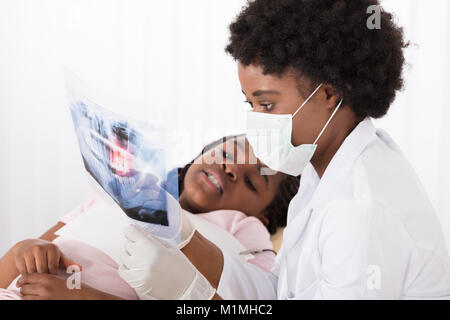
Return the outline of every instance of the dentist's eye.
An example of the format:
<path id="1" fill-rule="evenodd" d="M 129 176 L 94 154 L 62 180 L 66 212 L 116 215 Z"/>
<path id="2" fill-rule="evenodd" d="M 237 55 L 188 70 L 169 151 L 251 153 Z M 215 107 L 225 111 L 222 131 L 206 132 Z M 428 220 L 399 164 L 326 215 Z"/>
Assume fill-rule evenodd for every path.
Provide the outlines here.
<path id="1" fill-rule="evenodd" d="M 257 192 L 256 188 L 255 187 L 251 181 L 248 177 L 249 176 L 245 176 L 244 179 L 245 183 L 251 191 L 256 192 Z"/>
<path id="2" fill-rule="evenodd" d="M 267 111 L 271 111 L 273 109 L 274 105 L 273 103 L 269 104 L 261 104 L 262 107 Z"/>

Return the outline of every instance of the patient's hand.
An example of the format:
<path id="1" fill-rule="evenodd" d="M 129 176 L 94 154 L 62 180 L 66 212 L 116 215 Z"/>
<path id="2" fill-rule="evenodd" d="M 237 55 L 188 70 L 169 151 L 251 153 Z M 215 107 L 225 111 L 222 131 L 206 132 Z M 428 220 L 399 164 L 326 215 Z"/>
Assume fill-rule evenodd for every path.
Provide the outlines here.
<path id="1" fill-rule="evenodd" d="M 66 282 L 67 280 L 54 275 L 34 273 L 32 274 L 24 275 L 18 280 L 16 285 L 19 288 L 24 300 L 57 300 L 80 299 L 80 290 L 76 289 L 70 290 L 67 287 Z"/>
<path id="2" fill-rule="evenodd" d="M 57 276 L 49 274 L 45 274 L 33 273 L 34 274 L 23 275 L 17 282 L 17 287 L 19 287 L 24 300 L 115 300 L 120 298 L 113 296 L 95 289 L 83 284 L 82 283 L 80 289 L 69 289 L 67 285 L 67 279 Z"/>
<path id="3" fill-rule="evenodd" d="M 40 239 L 27 239 L 16 244 L 13 249 L 14 259 L 18 272 L 23 275 L 34 273 L 49 273 L 57 275 L 59 267 L 62 267 L 66 269 L 71 265 L 76 265 L 81 268 L 80 266 L 64 256 L 57 246 L 51 242 Z"/>

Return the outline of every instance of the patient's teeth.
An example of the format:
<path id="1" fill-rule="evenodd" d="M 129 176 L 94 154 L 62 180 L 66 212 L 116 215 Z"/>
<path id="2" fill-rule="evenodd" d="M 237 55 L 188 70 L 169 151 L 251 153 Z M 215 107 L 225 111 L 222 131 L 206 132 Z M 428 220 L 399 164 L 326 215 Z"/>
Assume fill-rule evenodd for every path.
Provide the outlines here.
<path id="1" fill-rule="evenodd" d="M 209 174 L 207 175 L 209 180 L 220 190 L 221 190 L 220 184 L 219 183 L 216 178 L 212 175 Z"/>

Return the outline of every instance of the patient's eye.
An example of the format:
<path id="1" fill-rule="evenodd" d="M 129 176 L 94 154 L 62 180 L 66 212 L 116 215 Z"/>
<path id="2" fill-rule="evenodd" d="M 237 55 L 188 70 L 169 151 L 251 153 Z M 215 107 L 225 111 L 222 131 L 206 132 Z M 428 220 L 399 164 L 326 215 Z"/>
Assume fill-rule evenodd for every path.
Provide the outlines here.
<path id="1" fill-rule="evenodd" d="M 255 187 L 252 182 L 248 176 L 246 176 L 245 175 L 244 180 L 249 189 L 253 191 L 253 192 L 257 192 L 257 191 Z"/>

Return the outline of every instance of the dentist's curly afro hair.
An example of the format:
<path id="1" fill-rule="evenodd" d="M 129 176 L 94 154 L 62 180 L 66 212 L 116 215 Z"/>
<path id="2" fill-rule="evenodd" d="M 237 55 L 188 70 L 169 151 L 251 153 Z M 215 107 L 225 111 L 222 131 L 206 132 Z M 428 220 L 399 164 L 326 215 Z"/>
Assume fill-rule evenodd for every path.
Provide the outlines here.
<path id="1" fill-rule="evenodd" d="M 379 0 L 251 0 L 230 26 L 231 35 L 226 50 L 236 60 L 244 66 L 256 63 L 262 67 L 264 74 L 280 75 L 291 68 L 300 76 L 305 76 L 311 83 L 309 90 L 322 82 L 332 85 L 359 117 L 368 117 L 379 118 L 385 115 L 394 99 L 397 91 L 403 88 L 402 70 L 405 62 L 402 50 L 408 46 L 403 37 L 403 30 L 394 23 L 392 15 L 381 8 L 381 29 L 369 29 L 366 22 L 372 14 L 368 7 L 374 5 L 379 6 Z"/>

